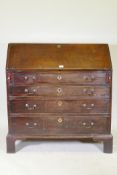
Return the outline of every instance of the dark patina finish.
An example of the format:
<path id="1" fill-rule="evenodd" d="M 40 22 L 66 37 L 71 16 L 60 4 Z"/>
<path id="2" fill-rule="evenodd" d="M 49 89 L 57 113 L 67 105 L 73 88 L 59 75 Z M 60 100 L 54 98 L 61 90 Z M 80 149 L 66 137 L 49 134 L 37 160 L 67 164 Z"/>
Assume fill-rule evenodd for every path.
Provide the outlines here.
<path id="1" fill-rule="evenodd" d="M 15 152 L 15 141 L 18 139 L 71 139 L 91 139 L 94 141 L 102 141 L 104 144 L 104 152 L 108 153 L 112 152 L 111 118 L 112 85 L 112 67 L 108 44 L 19 44 L 9 44 L 8 49 L 6 68 L 7 90 L 8 112 L 8 119 L 9 131 L 7 137 L 7 152 L 11 153 Z"/>

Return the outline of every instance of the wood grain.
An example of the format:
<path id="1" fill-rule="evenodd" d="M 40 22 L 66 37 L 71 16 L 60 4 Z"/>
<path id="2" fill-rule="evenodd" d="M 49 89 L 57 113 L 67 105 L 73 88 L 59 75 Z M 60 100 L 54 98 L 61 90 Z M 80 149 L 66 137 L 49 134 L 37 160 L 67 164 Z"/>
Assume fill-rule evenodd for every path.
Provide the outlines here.
<path id="1" fill-rule="evenodd" d="M 11 153 L 15 152 L 15 141 L 18 139 L 71 139 L 92 139 L 95 141 L 103 141 L 104 145 L 104 152 L 111 153 L 112 151 L 113 138 L 111 134 L 111 120 L 112 86 L 112 67 L 108 44 L 28 44 L 24 43 L 20 44 L 16 43 L 17 44 L 9 44 L 8 49 L 6 68 L 7 95 L 8 113 L 8 123 L 7 148 L 7 152 Z"/>

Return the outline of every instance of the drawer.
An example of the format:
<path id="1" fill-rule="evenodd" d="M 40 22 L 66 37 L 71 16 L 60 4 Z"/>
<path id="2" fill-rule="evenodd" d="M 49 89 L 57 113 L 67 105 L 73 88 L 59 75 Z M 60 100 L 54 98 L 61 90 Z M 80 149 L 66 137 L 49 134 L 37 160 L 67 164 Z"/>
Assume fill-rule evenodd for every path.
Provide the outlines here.
<path id="1" fill-rule="evenodd" d="M 68 85 L 70 86 L 64 85 L 60 85 L 62 86 L 57 85 L 53 85 L 41 84 L 38 86 L 22 86 L 10 87 L 10 95 L 15 96 L 43 96 L 48 97 L 46 96 L 61 97 L 71 97 L 75 96 L 86 97 L 110 97 L 110 87 L 104 86 L 74 86 Z"/>
<path id="2" fill-rule="evenodd" d="M 70 117 L 64 116 L 56 116 L 50 117 L 52 116 L 48 116 L 44 117 L 32 117 L 34 118 L 28 117 L 30 118 L 26 117 L 11 117 L 9 120 L 10 131 L 12 134 L 12 132 L 17 134 L 40 135 L 56 135 L 56 134 L 60 135 L 64 135 L 69 134 L 69 135 L 76 134 L 101 134 L 108 133 L 109 131 L 109 118 L 97 117 L 79 116 L 81 117 L 73 116 L 68 116 Z"/>
<path id="3" fill-rule="evenodd" d="M 13 75 L 7 74 L 11 77 L 8 77 L 8 79 L 12 79 L 14 85 L 30 85 L 36 83 L 34 84 L 43 83 L 59 83 L 78 84 L 95 84 L 93 85 L 99 84 L 103 84 L 107 83 L 107 78 L 106 71 L 68 71 L 50 71 L 46 72 L 18 72 L 11 74 Z"/>
<path id="4" fill-rule="evenodd" d="M 88 100 L 89 99 L 81 100 L 36 100 L 38 99 L 34 100 L 28 98 L 26 99 L 25 97 L 25 100 L 20 99 L 12 100 L 11 100 L 9 104 L 11 114 L 12 113 L 110 113 L 110 104 L 109 99 L 101 99 L 96 100 L 92 99 Z"/>

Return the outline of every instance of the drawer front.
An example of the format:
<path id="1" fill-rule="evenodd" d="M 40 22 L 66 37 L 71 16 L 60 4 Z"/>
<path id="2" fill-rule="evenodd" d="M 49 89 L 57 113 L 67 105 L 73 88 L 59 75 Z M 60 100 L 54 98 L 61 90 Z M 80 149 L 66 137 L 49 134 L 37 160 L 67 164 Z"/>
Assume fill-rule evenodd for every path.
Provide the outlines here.
<path id="1" fill-rule="evenodd" d="M 79 116 L 81 117 L 73 116 L 66 117 L 64 116 L 58 116 L 50 117 L 52 116 L 47 117 L 34 117 L 33 118 L 21 117 L 15 118 L 17 117 L 11 117 L 9 121 L 10 130 L 11 134 L 12 132 L 17 134 L 42 135 L 63 135 L 70 134 L 68 135 L 77 134 L 96 134 L 100 133 L 101 134 L 108 133 L 109 131 L 109 118 L 95 117 L 87 117 Z"/>
<path id="2" fill-rule="evenodd" d="M 23 100 L 16 99 L 18 100 L 11 100 L 9 104 L 10 106 L 10 112 L 13 113 L 110 113 L 110 108 L 109 104 L 110 104 L 108 99 L 92 100 L 31 100 L 27 99 Z"/>
<path id="3" fill-rule="evenodd" d="M 51 72 L 47 71 L 49 72 L 25 72 L 13 73 L 12 80 L 13 78 L 13 83 L 16 85 L 24 85 L 24 84 L 28 85 L 36 83 L 57 83 L 80 84 L 95 84 L 93 85 L 100 84 L 105 84 L 107 80 L 106 73 L 106 71 L 72 71 L 67 72 L 65 71 Z"/>
<path id="4" fill-rule="evenodd" d="M 42 85 L 42 84 L 39 86 L 22 86 L 10 87 L 10 95 L 15 96 L 42 96 L 65 97 L 71 97 L 75 96 L 86 97 L 110 97 L 110 87 L 102 86 L 71 86 L 63 85 L 59 86 L 55 85 Z"/>

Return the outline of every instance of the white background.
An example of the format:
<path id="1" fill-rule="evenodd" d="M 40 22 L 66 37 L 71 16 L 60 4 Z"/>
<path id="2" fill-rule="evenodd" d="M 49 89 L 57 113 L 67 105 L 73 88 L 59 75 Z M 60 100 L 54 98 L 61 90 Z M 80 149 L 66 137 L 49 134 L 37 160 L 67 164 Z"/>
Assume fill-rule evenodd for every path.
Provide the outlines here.
<path id="1" fill-rule="evenodd" d="M 117 5 L 117 0 L 0 0 L 0 172 L 4 175 L 29 174 L 27 175 L 42 174 L 42 175 L 49 174 L 80 175 L 90 174 L 91 175 L 96 174 L 105 175 L 116 174 L 117 150 L 117 119 L 116 115 L 117 81 Z M 114 136 L 114 154 L 103 154 L 101 150 L 103 145 L 99 144 L 95 144 L 75 142 L 65 142 L 61 143 L 57 142 L 23 142 L 17 145 L 17 153 L 12 155 L 6 154 L 6 142 L 5 142 L 7 131 L 7 121 L 6 98 L 5 73 L 5 68 L 7 49 L 7 44 L 10 42 L 31 42 L 44 43 L 48 42 L 63 43 L 109 43 L 110 50 L 113 64 L 113 88 L 112 127 L 112 132 Z"/>

